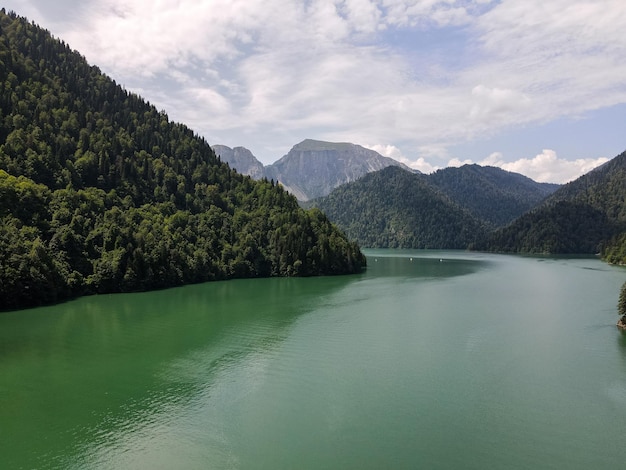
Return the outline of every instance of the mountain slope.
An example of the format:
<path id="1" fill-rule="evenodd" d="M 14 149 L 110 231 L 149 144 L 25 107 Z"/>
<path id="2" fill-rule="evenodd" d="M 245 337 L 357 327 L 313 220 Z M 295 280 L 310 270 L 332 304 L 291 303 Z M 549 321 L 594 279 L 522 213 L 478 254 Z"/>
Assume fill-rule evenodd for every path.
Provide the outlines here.
<path id="1" fill-rule="evenodd" d="M 438 188 L 458 204 L 468 210 L 476 217 L 495 227 L 504 226 L 537 205 L 549 195 L 558 189 L 559 185 L 554 184 L 538 183 L 520 174 L 508 172 L 498 168 L 473 164 L 456 168 L 452 167 L 440 170 L 426 177 L 429 183 Z"/>
<path id="2" fill-rule="evenodd" d="M 620 234 L 626 231 L 626 151 L 610 161 L 562 187 L 549 197 L 538 207 L 506 227 L 496 232 L 491 239 L 479 245 L 478 248 L 496 251 L 555 253 L 597 253 L 614 238 L 619 247 Z"/>
<path id="3" fill-rule="evenodd" d="M 0 310 L 54 302 L 81 294 L 145 290 L 216 279 L 261 276 L 333 274 L 359 271 L 366 261 L 356 245 L 350 242 L 318 211 L 303 212 L 295 199 L 281 188 L 266 181 L 255 182 L 220 163 L 208 144 L 184 125 L 170 122 L 167 116 L 136 95 L 129 93 L 47 32 L 15 14 L 0 11 Z"/>
<path id="4" fill-rule="evenodd" d="M 484 227 L 479 221 L 440 192 L 427 183 L 424 175 L 416 175 L 394 166 L 366 175 L 354 182 L 340 186 L 327 196 L 312 202 L 327 214 L 330 220 L 337 224 L 350 237 L 356 239 L 363 247 L 420 248 L 436 249 L 441 248 L 465 248 L 486 234 Z"/>
<path id="5" fill-rule="evenodd" d="M 278 181 L 301 201 L 305 201 L 329 194 L 332 190 L 342 184 L 353 181 L 368 173 L 376 171 L 389 166 L 400 166 L 409 169 L 397 161 L 383 156 L 372 150 L 351 143 L 332 143 L 307 139 L 296 145 L 283 157 L 273 164 L 266 167 L 266 178 Z"/>
<path id="6" fill-rule="evenodd" d="M 224 163 L 228 163 L 230 167 L 236 170 L 243 175 L 247 175 L 257 180 L 263 178 L 265 174 L 265 170 L 263 165 L 252 153 L 252 152 L 244 147 L 236 147 L 232 148 L 222 145 L 213 145 L 212 148 L 216 154 Z"/>

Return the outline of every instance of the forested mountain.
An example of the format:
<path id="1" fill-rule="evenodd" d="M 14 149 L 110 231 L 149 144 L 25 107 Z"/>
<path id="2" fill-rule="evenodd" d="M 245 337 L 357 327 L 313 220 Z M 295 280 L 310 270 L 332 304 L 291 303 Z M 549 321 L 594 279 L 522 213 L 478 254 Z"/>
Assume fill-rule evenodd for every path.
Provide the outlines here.
<path id="1" fill-rule="evenodd" d="M 232 148 L 222 145 L 213 145 L 212 148 L 221 161 L 229 164 L 230 167 L 242 174 L 247 175 L 257 180 L 262 179 L 265 175 L 265 170 L 263 164 L 253 155 L 251 151 L 244 147 L 236 147 Z"/>
<path id="2" fill-rule="evenodd" d="M 296 145 L 282 158 L 265 168 L 265 176 L 280 183 L 301 201 L 305 201 L 329 194 L 333 189 L 345 183 L 353 181 L 368 173 L 376 171 L 389 166 L 399 166 L 411 171 L 408 167 L 393 159 L 383 156 L 372 150 L 350 143 L 333 143 L 308 139 Z"/>
<path id="3" fill-rule="evenodd" d="M 557 190 L 538 207 L 506 227 L 496 232 L 491 239 L 479 245 L 478 248 L 499 251 L 542 253 L 597 253 L 601 251 L 610 262 L 624 262 L 626 231 L 626 151 L 605 164 Z"/>
<path id="4" fill-rule="evenodd" d="M 320 208 L 351 237 L 356 238 L 363 247 L 467 248 L 478 240 L 484 240 L 488 230 L 511 221 L 541 201 L 558 186 L 537 183 L 521 175 L 507 172 L 497 168 L 466 165 L 459 168 L 448 168 L 429 175 L 415 174 L 400 170 L 385 169 L 338 188 L 325 197 L 314 200 L 311 204 Z"/>
<path id="5" fill-rule="evenodd" d="M 429 184 L 425 176 L 415 174 L 394 166 L 366 175 L 354 182 L 340 186 L 327 196 L 313 201 L 315 205 L 325 212 L 331 220 L 344 230 L 349 237 L 356 239 L 362 246 L 371 247 L 448 249 L 465 248 L 487 234 L 483 224 L 441 192 Z"/>
<path id="6" fill-rule="evenodd" d="M 419 173 L 394 160 L 357 145 L 346 143 L 333 143 L 308 139 L 293 147 L 288 154 L 273 164 L 265 167 L 248 149 L 241 147 L 230 148 L 223 145 L 213 145 L 216 154 L 233 168 L 256 179 L 265 178 L 279 182 L 290 192 L 298 197 L 303 206 L 312 199 L 325 196 L 338 186 L 356 180 L 362 176 L 389 166 L 398 166 L 414 173 Z M 497 168 L 474 165 L 465 165 L 459 168 L 452 167 L 439 170 L 433 174 L 424 176 L 430 184 L 440 190 L 479 219 L 494 228 L 505 225 L 532 208 L 557 189 L 559 185 L 536 182 L 524 176 Z"/>
<path id="7" fill-rule="evenodd" d="M 520 174 L 509 172 L 498 168 L 473 164 L 457 168 L 451 167 L 439 170 L 430 175 L 426 176 L 428 182 L 438 188 L 458 204 L 468 210 L 476 217 L 494 227 L 503 226 L 511 222 L 524 213 L 536 206 L 544 199 L 560 187 L 556 184 L 538 183 Z"/>
<path id="8" fill-rule="evenodd" d="M 288 192 L 266 180 L 254 181 L 221 164 L 207 142 L 182 124 L 170 122 L 167 116 L 136 95 L 123 89 L 46 31 L 12 13 L 0 12 L 0 309 L 23 307 L 56 301 L 82 294 L 142 290 L 232 277 L 332 274 L 358 271 L 366 262 L 357 245 L 348 241 L 319 210 L 304 212 Z"/>

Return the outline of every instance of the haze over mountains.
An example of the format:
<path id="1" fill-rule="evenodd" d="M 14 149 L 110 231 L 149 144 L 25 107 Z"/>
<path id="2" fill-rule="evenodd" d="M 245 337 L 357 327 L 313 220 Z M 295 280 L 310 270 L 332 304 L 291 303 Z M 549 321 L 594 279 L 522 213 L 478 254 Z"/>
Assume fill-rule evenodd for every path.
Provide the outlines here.
<path id="1" fill-rule="evenodd" d="M 293 194 L 301 201 L 306 201 L 329 194 L 334 189 L 342 184 L 354 181 L 368 173 L 390 166 L 397 166 L 411 172 L 416 171 L 391 158 L 385 157 L 374 151 L 352 143 L 335 143 L 306 139 L 292 148 L 287 154 L 274 163 L 264 167 L 252 154 L 249 150 L 242 147 L 231 148 L 221 145 L 214 145 L 212 148 L 221 159 L 239 172 L 255 178 L 265 177 L 269 180 L 280 182 L 286 190 Z"/>

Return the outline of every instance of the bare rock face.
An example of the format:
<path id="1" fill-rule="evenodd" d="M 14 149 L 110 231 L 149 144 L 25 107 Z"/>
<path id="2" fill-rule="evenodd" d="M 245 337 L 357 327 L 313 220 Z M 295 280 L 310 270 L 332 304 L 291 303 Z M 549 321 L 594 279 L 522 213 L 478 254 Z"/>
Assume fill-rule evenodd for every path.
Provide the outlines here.
<path id="1" fill-rule="evenodd" d="M 267 178 L 278 182 L 299 200 L 304 201 L 327 195 L 338 186 L 357 180 L 366 174 L 380 170 L 389 166 L 397 166 L 412 172 L 417 172 L 391 158 L 385 157 L 374 151 L 352 143 L 334 143 L 307 139 L 293 147 L 289 153 L 271 165 L 265 166 L 247 149 L 243 147 L 230 148 L 224 145 L 211 146 L 216 154 L 232 168 L 255 179 Z"/>
<path id="2" fill-rule="evenodd" d="M 374 151 L 355 144 L 345 143 L 332 143 L 307 139 L 293 147 L 289 153 L 273 164 L 265 167 L 265 174 L 268 179 L 273 179 L 279 182 L 300 200 L 305 201 L 327 195 L 335 188 L 345 183 L 354 181 L 371 172 L 377 171 L 389 166 L 397 166 L 402 167 L 408 171 L 414 171 L 394 159 L 385 157 Z"/>
<path id="3" fill-rule="evenodd" d="M 617 327 L 624 331 L 626 331 L 626 314 L 619 319 L 617 323 Z"/>
<path id="4" fill-rule="evenodd" d="M 237 147 L 231 148 L 224 145 L 214 145 L 212 148 L 216 154 L 220 157 L 221 161 L 228 163 L 230 167 L 242 174 L 247 175 L 255 179 L 261 179 L 264 175 L 264 167 L 262 163 L 258 161 L 251 151 L 244 147 Z"/>

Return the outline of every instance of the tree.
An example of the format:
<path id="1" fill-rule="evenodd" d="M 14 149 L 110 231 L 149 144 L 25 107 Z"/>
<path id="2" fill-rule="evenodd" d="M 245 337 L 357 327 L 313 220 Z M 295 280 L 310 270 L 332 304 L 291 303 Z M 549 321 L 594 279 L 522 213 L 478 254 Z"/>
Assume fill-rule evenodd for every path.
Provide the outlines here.
<path id="1" fill-rule="evenodd" d="M 618 312 L 621 316 L 617 323 L 618 327 L 623 330 L 626 330 L 626 281 L 622 286 L 618 302 Z"/>
<path id="2" fill-rule="evenodd" d="M 622 285 L 622 289 L 620 292 L 619 296 L 619 300 L 617 303 L 617 311 L 622 317 L 626 316 L 626 282 Z"/>

